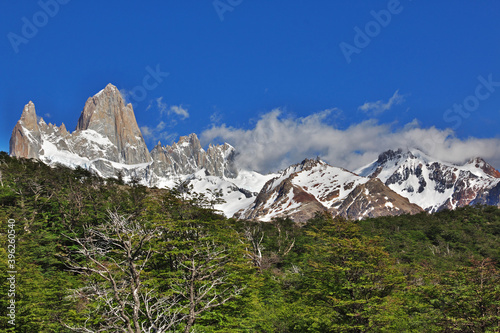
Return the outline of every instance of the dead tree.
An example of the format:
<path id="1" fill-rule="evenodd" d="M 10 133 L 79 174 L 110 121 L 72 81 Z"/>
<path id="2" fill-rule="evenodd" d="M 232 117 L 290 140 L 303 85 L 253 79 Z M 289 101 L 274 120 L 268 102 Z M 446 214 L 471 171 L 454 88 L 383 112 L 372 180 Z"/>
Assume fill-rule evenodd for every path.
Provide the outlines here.
<path id="1" fill-rule="evenodd" d="M 115 212 L 108 211 L 108 219 L 104 224 L 97 226 L 85 226 L 84 237 L 66 236 L 78 246 L 78 250 L 71 253 L 67 263 L 70 270 L 77 273 L 86 275 L 90 282 L 84 287 L 74 291 L 72 298 L 95 301 L 97 308 L 90 309 L 88 319 L 82 327 L 64 326 L 78 332 L 124 332 L 128 333 L 153 332 L 158 333 L 171 331 L 186 316 L 181 314 L 182 308 L 178 306 L 179 296 L 165 296 L 147 284 L 143 277 L 144 270 L 152 254 L 150 241 L 159 234 L 157 229 L 148 229 L 141 224 Z M 92 324 L 91 315 L 99 319 L 97 324 Z"/>
<path id="2" fill-rule="evenodd" d="M 247 241 L 251 245 L 251 249 L 246 249 L 248 255 L 252 261 L 253 265 L 262 271 L 263 258 L 263 254 L 262 253 L 265 249 L 263 245 L 264 236 L 265 236 L 264 232 L 260 226 L 247 226 L 244 231 L 244 235 Z"/>

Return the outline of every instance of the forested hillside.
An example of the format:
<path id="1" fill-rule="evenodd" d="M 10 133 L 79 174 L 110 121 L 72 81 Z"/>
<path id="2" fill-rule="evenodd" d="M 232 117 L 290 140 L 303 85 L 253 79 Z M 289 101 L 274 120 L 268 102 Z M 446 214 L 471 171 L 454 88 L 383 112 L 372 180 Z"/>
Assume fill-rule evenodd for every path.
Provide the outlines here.
<path id="1" fill-rule="evenodd" d="M 432 214 L 426 213 L 352 221 L 320 214 L 302 225 L 282 217 L 267 223 L 227 219 L 212 209 L 219 199 L 216 192 L 205 195 L 190 194 L 180 183 L 176 189 L 168 190 L 146 188 L 133 181 L 128 186 L 119 180 L 99 178 L 84 170 L 49 166 L 32 160 L 18 159 L 0 153 L 0 328 L 0 332 L 367 332 L 499 332 L 500 318 L 500 211 L 495 207 L 469 207 Z M 8 307 L 15 300 L 15 326 Z M 9 271 L 17 271 L 13 284 Z M 15 298 L 10 296 L 14 285 Z"/>

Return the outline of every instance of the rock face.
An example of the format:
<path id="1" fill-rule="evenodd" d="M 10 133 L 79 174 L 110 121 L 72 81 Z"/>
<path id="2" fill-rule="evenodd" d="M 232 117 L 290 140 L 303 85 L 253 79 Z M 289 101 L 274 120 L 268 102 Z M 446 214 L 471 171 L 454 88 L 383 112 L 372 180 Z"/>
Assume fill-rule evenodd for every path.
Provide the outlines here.
<path id="1" fill-rule="evenodd" d="M 198 137 L 194 133 L 187 136 L 180 137 L 179 141 L 171 146 L 162 146 L 160 142 L 151 150 L 151 155 L 154 161 L 153 166 L 154 173 L 168 175 L 183 175 L 195 173 L 197 170 L 205 169 L 207 175 L 220 177 L 233 178 L 237 177 L 237 171 L 234 165 L 235 150 L 231 145 L 227 144 L 215 146 L 211 144 L 206 151 L 202 148 Z"/>
<path id="2" fill-rule="evenodd" d="M 111 84 L 108 84 L 105 89 L 94 96 L 88 99 L 79 119 L 76 129 L 76 136 L 81 132 L 89 131 L 93 131 L 99 134 L 111 143 L 102 147 L 104 151 L 102 155 L 97 153 L 91 154 L 93 156 L 86 156 L 91 159 L 95 158 L 104 157 L 108 160 L 119 163 L 130 164 L 137 164 L 150 162 L 151 158 L 143 137 L 136 121 L 133 109 L 131 104 L 125 105 L 122 97 L 118 89 Z M 83 157 L 86 153 L 82 151 L 77 153 Z"/>
<path id="3" fill-rule="evenodd" d="M 497 170 L 480 158 L 473 159 L 462 165 L 447 163 L 432 158 L 417 150 L 410 150 L 404 151 L 400 149 L 395 151 L 391 150 L 381 154 L 377 161 L 357 171 L 360 175 L 380 179 L 383 183 L 402 196 L 408 198 L 410 202 L 418 205 L 427 211 L 432 212 L 444 209 L 452 209 L 475 203 L 489 204 L 498 206 L 500 202 L 498 191 L 500 180 L 500 174 Z"/>
<path id="4" fill-rule="evenodd" d="M 235 178 L 238 174 L 234 164 L 235 149 L 228 144 L 220 145 L 211 145 L 205 152 L 195 134 L 180 138 L 179 142 L 169 146 L 158 145 L 149 152 L 136 120 L 131 103 L 126 106 L 118 89 L 109 83 L 103 90 L 88 99 L 79 118 L 77 126 L 73 133 L 68 132 L 64 123 L 59 127 L 52 124 L 47 125 L 42 118 L 38 122 L 34 104 L 30 102 L 25 106 L 21 118 L 15 126 L 10 141 L 10 154 L 18 157 L 39 159 L 48 164 L 61 164 L 71 167 L 79 166 L 91 170 L 104 177 L 115 177 L 120 173 L 126 180 L 137 176 L 143 184 L 150 186 L 172 186 L 175 181 L 202 170 L 208 175 L 226 178 Z"/>
<path id="5" fill-rule="evenodd" d="M 378 178 L 373 178 L 365 183 L 358 186 L 345 198 L 337 209 L 335 214 L 351 219 L 358 219 L 368 217 L 391 216 L 405 214 L 416 214 L 424 210 L 415 204 L 410 203 L 408 199 L 401 196 L 386 186 Z"/>
<path id="6" fill-rule="evenodd" d="M 285 170 L 277 177 L 272 179 L 266 183 L 251 206 L 238 212 L 235 217 L 268 221 L 275 217 L 288 216 L 294 220 L 303 222 L 313 217 L 319 211 L 328 211 L 335 215 L 340 215 L 355 219 L 385 215 L 397 215 L 407 213 L 416 213 L 423 210 L 419 207 L 412 204 L 377 180 L 359 176 L 344 169 L 333 167 L 319 160 L 305 160 L 301 163 L 290 167 Z"/>
<path id="7" fill-rule="evenodd" d="M 15 126 L 10 143 L 10 155 L 28 158 L 37 158 L 48 163 L 60 163 L 71 166 L 80 165 L 88 168 L 98 160 L 127 164 L 151 163 L 151 158 L 144 140 L 136 122 L 131 104 L 125 105 L 117 88 L 110 84 L 95 96 L 88 99 L 79 119 L 77 129 L 70 134 L 63 123 L 60 127 L 51 124 L 47 125 L 42 117 L 38 122 L 34 104 L 30 102 L 25 106 L 21 118 Z"/>
<path id="8" fill-rule="evenodd" d="M 31 100 L 24 108 L 20 119 L 15 126 L 13 130 L 9 144 L 10 151 L 12 155 L 28 158 L 38 158 L 41 145 L 41 134 L 38 126 L 34 103 Z"/>

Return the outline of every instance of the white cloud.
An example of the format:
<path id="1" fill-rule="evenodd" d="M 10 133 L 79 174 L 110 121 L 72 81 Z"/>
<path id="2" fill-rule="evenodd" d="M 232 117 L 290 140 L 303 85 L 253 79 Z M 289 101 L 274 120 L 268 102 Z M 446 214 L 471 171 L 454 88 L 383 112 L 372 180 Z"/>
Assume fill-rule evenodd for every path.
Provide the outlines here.
<path id="1" fill-rule="evenodd" d="M 399 94 L 399 90 L 397 90 L 391 98 L 386 102 L 384 102 L 381 100 L 374 102 L 366 102 L 362 105 L 358 107 L 358 109 L 370 115 L 375 116 L 379 115 L 382 113 L 391 109 L 393 105 L 397 105 L 402 103 L 405 101 L 404 96 Z"/>
<path id="2" fill-rule="evenodd" d="M 354 170 L 375 160 L 379 154 L 389 149 L 406 148 L 418 148 L 430 155 L 448 162 L 461 163 L 472 157 L 481 156 L 498 168 L 500 165 L 500 138 L 485 139 L 471 138 L 462 140 L 456 137 L 451 129 L 422 128 L 416 120 L 400 127 L 390 124 L 380 124 L 375 120 L 369 120 L 353 125 L 346 129 L 339 129 L 326 124 L 325 120 L 331 113 L 331 109 L 302 118 L 284 117 L 278 108 L 262 116 L 252 129 L 241 129 L 225 126 L 214 126 L 201 134 L 203 145 L 218 139 L 230 143 L 239 151 L 237 161 L 240 167 L 247 168 L 262 172 L 276 171 L 307 158 L 312 158 L 318 155 L 324 160 L 332 165 Z"/>
<path id="3" fill-rule="evenodd" d="M 46 113 L 45 112 L 44 117 L 49 118 L 51 118 L 51 114 L 50 113 Z"/>
<path id="4" fill-rule="evenodd" d="M 163 143 L 171 143 L 169 142 L 177 136 L 177 134 L 175 133 L 169 133 L 166 131 L 164 131 L 166 127 L 166 123 L 162 121 L 155 127 L 145 126 L 141 126 L 140 129 L 142 134 L 145 139 L 145 140 L 155 142 L 159 140 L 161 140 L 166 141 Z"/>
<path id="5" fill-rule="evenodd" d="M 222 119 L 222 115 L 217 111 L 216 111 L 210 115 L 210 121 L 212 124 L 216 124 L 220 123 Z"/>
<path id="6" fill-rule="evenodd" d="M 163 103 L 163 97 L 160 97 L 156 99 L 157 107 L 159 111 L 162 116 L 166 115 L 169 116 L 173 114 L 177 115 L 178 116 L 183 120 L 189 117 L 189 113 L 187 109 L 183 108 L 181 105 L 177 106 L 172 106 L 168 107 L 167 103 Z M 149 106 L 148 109 L 150 108 Z"/>
<path id="7" fill-rule="evenodd" d="M 177 136 L 177 133 L 170 133 L 165 129 L 167 128 L 171 129 L 177 125 L 177 119 L 168 119 L 168 125 L 165 121 L 160 121 L 156 127 L 144 126 L 140 127 L 142 133 L 146 141 L 155 143 L 159 140 L 161 140 L 165 143 L 170 144 L 173 139 Z M 190 116 L 189 115 L 188 111 L 180 106 L 168 106 L 167 103 L 163 102 L 163 97 L 159 97 L 154 100 L 151 100 L 146 110 L 147 111 L 152 108 L 155 104 L 161 116 L 169 116 L 175 114 L 179 116 L 182 120 Z"/>
<path id="8" fill-rule="evenodd" d="M 181 117 L 181 119 L 185 119 L 189 117 L 189 115 L 188 110 L 179 105 L 180 106 L 170 106 L 169 110 L 169 114 L 171 114 L 173 113 Z"/>
<path id="9" fill-rule="evenodd" d="M 168 114 L 168 105 L 162 101 L 163 99 L 163 97 L 160 97 L 156 99 L 157 105 L 159 111 L 162 116 L 166 114 Z"/>
<path id="10" fill-rule="evenodd" d="M 165 129 L 166 125 L 165 122 L 162 121 L 155 127 L 144 126 L 140 127 L 142 133 L 144 137 L 149 139 L 152 138 L 160 132 Z"/>

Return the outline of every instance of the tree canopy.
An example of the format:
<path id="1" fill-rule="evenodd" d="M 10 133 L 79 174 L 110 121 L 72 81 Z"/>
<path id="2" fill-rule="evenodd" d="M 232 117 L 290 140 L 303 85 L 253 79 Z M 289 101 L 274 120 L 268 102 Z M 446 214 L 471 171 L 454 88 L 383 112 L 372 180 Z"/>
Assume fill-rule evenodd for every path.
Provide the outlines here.
<path id="1" fill-rule="evenodd" d="M 500 281 L 499 264 L 500 210 L 495 207 L 470 207 L 430 214 L 407 215 L 352 221 L 320 213 L 305 224 L 298 224 L 285 217 L 265 222 L 227 219 L 212 208 L 220 199 L 217 193 L 193 194 L 187 184 L 171 189 L 150 189 L 135 183 L 126 186 L 121 179 L 103 179 L 85 170 L 48 166 L 33 160 L 17 159 L 0 152 L 0 294 L 0 332 L 331 332 L 500 332 Z M 9 263 L 15 256 L 15 326 L 8 322 Z M 9 221 L 15 221 L 15 255 L 9 257 Z"/>

